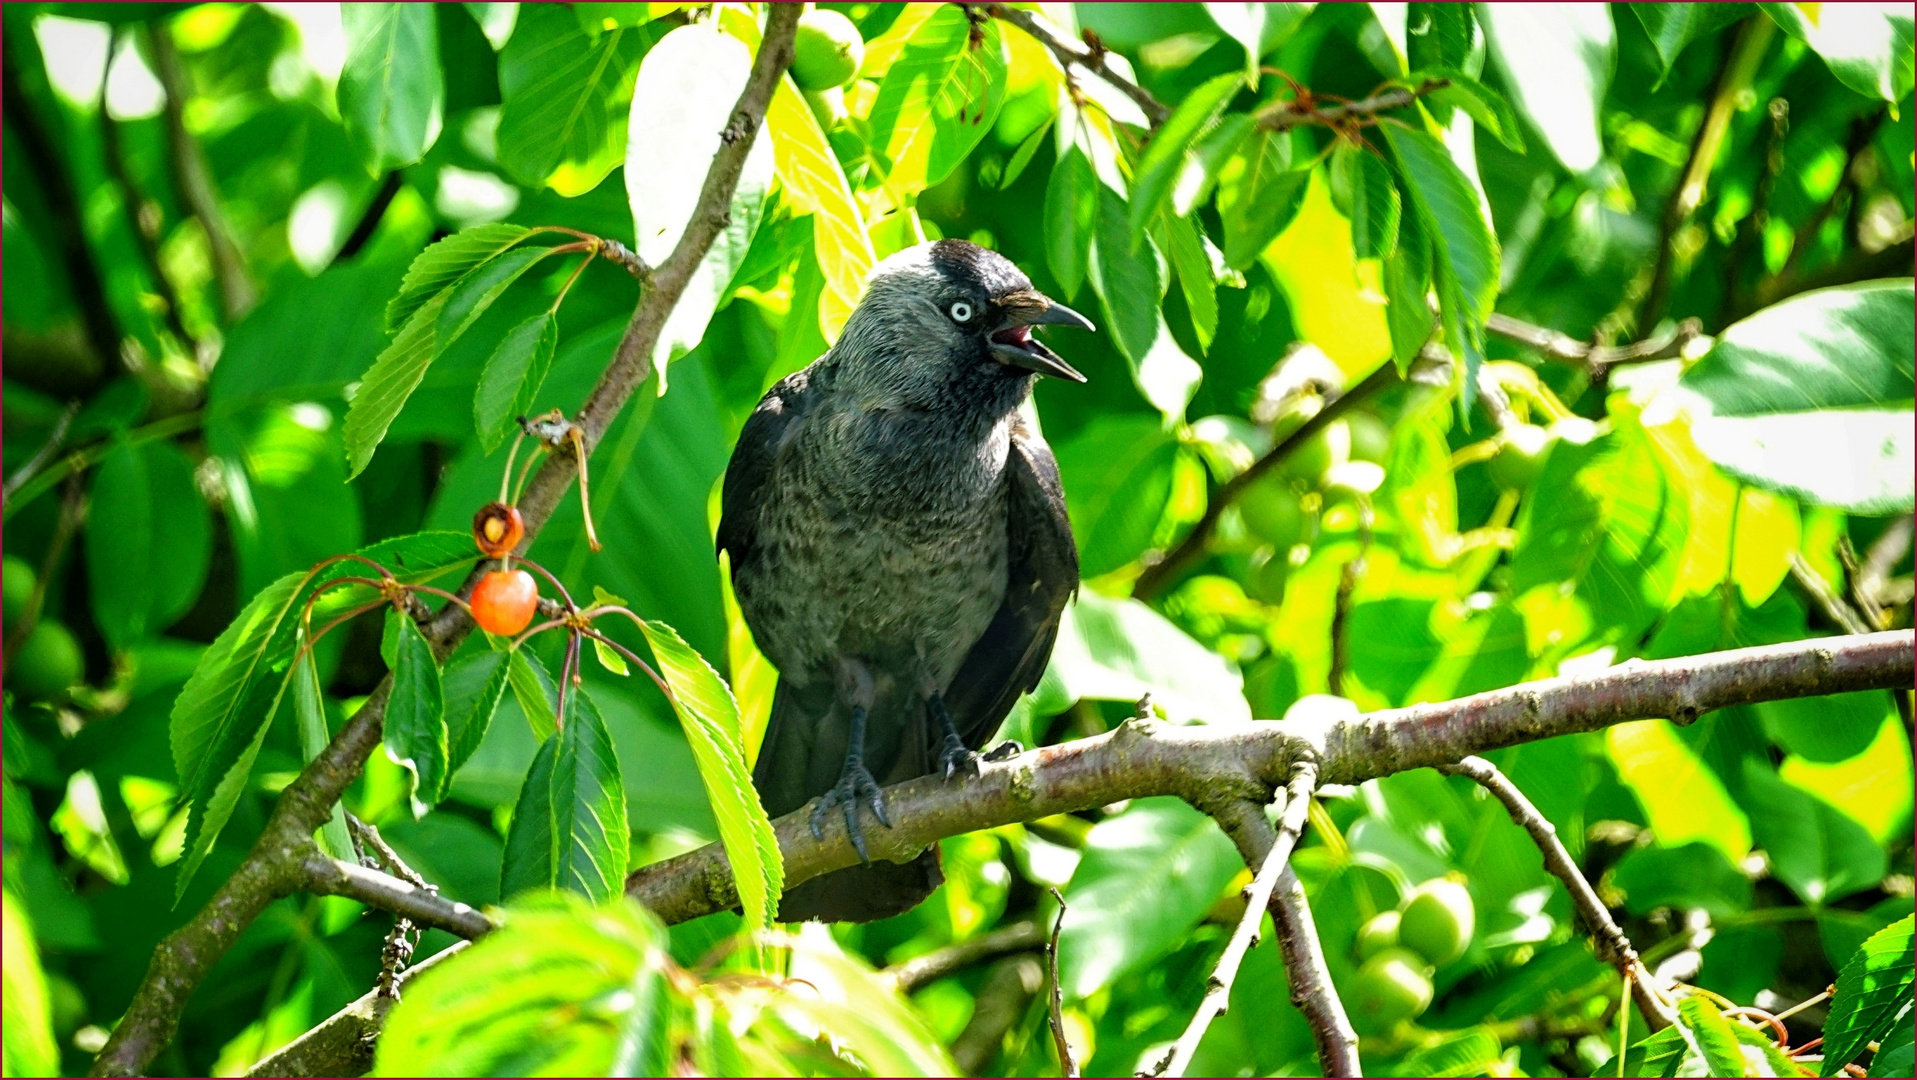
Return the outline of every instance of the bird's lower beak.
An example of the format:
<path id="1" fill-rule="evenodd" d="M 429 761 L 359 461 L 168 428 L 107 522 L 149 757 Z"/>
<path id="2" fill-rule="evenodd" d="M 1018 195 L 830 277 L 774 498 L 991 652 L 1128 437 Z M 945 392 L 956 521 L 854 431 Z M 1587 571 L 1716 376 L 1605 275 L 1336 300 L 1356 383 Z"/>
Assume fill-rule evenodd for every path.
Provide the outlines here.
<path id="1" fill-rule="evenodd" d="M 1095 326 L 1082 315 L 1033 291 L 1018 297 L 1016 303 L 1006 303 L 1003 308 L 1007 315 L 1007 325 L 990 335 L 990 348 L 994 358 L 1008 367 L 1066 379 L 1080 383 L 1087 382 L 1087 378 L 1031 334 L 1033 325 L 1053 325 L 1072 326 L 1095 332 Z"/>

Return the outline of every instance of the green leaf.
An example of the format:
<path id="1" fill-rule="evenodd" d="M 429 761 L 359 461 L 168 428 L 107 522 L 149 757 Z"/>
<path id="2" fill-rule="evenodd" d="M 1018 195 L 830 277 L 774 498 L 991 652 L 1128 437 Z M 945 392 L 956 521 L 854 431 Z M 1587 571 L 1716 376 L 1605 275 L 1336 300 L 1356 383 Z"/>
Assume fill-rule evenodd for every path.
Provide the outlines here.
<path id="1" fill-rule="evenodd" d="M 551 677 L 535 654 L 522 649 L 510 652 L 508 681 L 515 698 L 533 731 L 535 738 L 543 742 L 557 730 L 556 707 L 556 687 Z"/>
<path id="2" fill-rule="evenodd" d="M 552 252 L 550 247 L 522 247 L 508 251 L 469 272 L 443 294 L 442 304 L 436 320 L 434 346 L 435 355 L 442 354 L 488 309 L 509 286 Z"/>
<path id="3" fill-rule="evenodd" d="M 1688 411 L 1697 448 L 1726 472 L 1771 491 L 1864 514 L 1908 512 L 1913 504 L 1914 447 L 1911 420 L 1913 381 L 1913 284 L 1908 277 L 1821 290 L 1797 295 L 1734 324 L 1654 407 Z"/>
<path id="4" fill-rule="evenodd" d="M 1824 1027 L 1825 1044 L 1821 1076 L 1835 1076 L 1864 1049 L 1868 1042 L 1883 1040 L 1913 999 L 1913 979 L 1917 972 L 1917 948 L 1913 948 L 1913 918 L 1907 916 L 1870 937 L 1845 964 L 1837 979 L 1836 989 Z"/>
<path id="5" fill-rule="evenodd" d="M 1905 1077 L 1917 1073 L 1917 1054 L 1913 1053 L 1913 1027 L 1910 1023 L 1896 1024 L 1880 1042 L 1879 1049 L 1873 1056 L 1868 1076 L 1875 1078 Z"/>
<path id="6" fill-rule="evenodd" d="M 720 675 L 670 627 L 660 621 L 646 621 L 642 626 L 691 747 L 717 822 L 748 925 L 769 928 L 775 919 L 784 881 L 782 854 L 747 768 L 737 703 Z"/>
<path id="7" fill-rule="evenodd" d="M 1172 190 L 1171 205 L 1176 216 L 1187 217 L 1209 197 L 1223 168 L 1252 133 L 1256 125 L 1254 117 L 1244 113 L 1226 114 L 1211 130 L 1198 138 L 1192 145 Z"/>
<path id="8" fill-rule="evenodd" d="M 59 1052 L 53 1036 L 47 988 L 31 926 L 10 885 L 4 893 L 3 947 L 0 951 L 0 970 L 4 976 L 4 1027 L 0 1031 L 0 1042 L 4 1048 L 5 1076 L 14 1077 L 59 1076 Z"/>
<path id="9" fill-rule="evenodd" d="M 593 35 L 583 31 L 578 20 L 560 7 L 537 5 L 521 9 L 512 35 L 499 55 L 500 110 L 497 133 L 497 160 L 520 181 L 532 187 L 548 186 L 566 198 L 582 195 L 596 187 L 625 156 L 626 134 L 621 107 L 631 84 L 633 67 L 644 49 L 645 31 L 623 26 Z"/>
<path id="10" fill-rule="evenodd" d="M 1259 59 L 1282 43 L 1310 11 L 1313 5 L 1304 3 L 1227 3 L 1206 3 L 1202 6 L 1220 30 L 1244 47 L 1246 56 L 1243 80 L 1254 88 L 1259 81 Z"/>
<path id="11" fill-rule="evenodd" d="M 1419 1048 L 1406 1057 L 1396 1070 L 1397 1075 L 1431 1077 L 1470 1077 L 1498 1075 L 1502 1067 L 1502 1048 L 1495 1034 L 1483 1028 L 1453 1033 L 1439 1041 Z"/>
<path id="12" fill-rule="evenodd" d="M 1399 238 L 1394 257 L 1383 261 L 1382 269 L 1387 303 L 1387 321 L 1391 338 L 1393 359 L 1401 375 L 1407 372 L 1411 363 L 1430 339 L 1434 321 L 1428 298 L 1430 291 L 1430 242 L 1417 214 L 1401 214 Z"/>
<path id="13" fill-rule="evenodd" d="M 1676 848 L 1654 845 L 1634 848 L 1616 865 L 1614 885 L 1625 894 L 1625 910 L 1643 916 L 1661 907 L 1703 909 L 1719 920 L 1734 917 L 1750 909 L 1753 889 L 1750 881 L 1738 867 L 1726 859 L 1718 847 L 1693 842 Z"/>
<path id="14" fill-rule="evenodd" d="M 1483 351 L 1483 323 L 1495 303 L 1499 278 L 1499 247 L 1475 187 L 1439 141 L 1423 132 L 1388 124 L 1385 128 L 1387 139 L 1398 158 L 1412 212 L 1419 217 L 1418 228 L 1431 238 L 1432 274 L 1448 345 L 1466 362 L 1459 399 L 1461 414 L 1469 405 Z"/>
<path id="15" fill-rule="evenodd" d="M 859 208 L 838 159 L 817 120 L 788 76 L 782 79 L 767 110 L 766 122 L 772 141 L 776 172 L 798 215 L 811 214 L 814 252 L 825 281 L 825 295 L 821 308 L 826 333 L 834 338 L 857 304 L 876 257 Z"/>
<path id="16" fill-rule="evenodd" d="M 1685 47 L 1691 43 L 1747 16 L 1750 10 L 1741 4 L 1705 3 L 1630 3 L 1630 7 L 1654 45 L 1663 71 L 1666 75 Z"/>
<path id="17" fill-rule="evenodd" d="M 170 737 L 175 769 L 190 810 L 178 889 L 182 893 L 230 815 L 284 692 L 295 651 L 299 620 L 306 601 L 319 588 L 338 577 L 363 575 L 365 565 L 342 561 L 313 574 L 289 574 L 261 591 L 205 652 L 172 707 Z M 386 540 L 358 552 L 386 566 L 403 582 L 420 583 L 468 565 L 476 558 L 468 533 L 427 532 Z M 377 598 L 371 590 L 357 585 L 331 589 L 312 606 L 312 626 L 322 626 L 340 613 Z"/>
<path id="18" fill-rule="evenodd" d="M 550 367 L 557 343 L 558 330 L 556 312 L 542 311 L 516 326 L 503 337 L 488 360 L 480 378 L 475 396 L 474 417 L 482 448 L 489 453 L 498 447 L 513 430 L 515 418 L 531 414 Z"/>
<path id="19" fill-rule="evenodd" d="M 1732 863 L 1742 860 L 1752 844 L 1747 816 L 1730 797 L 1719 778 L 1666 721 L 1648 719 L 1614 726 L 1605 731 L 1605 745 L 1622 783 L 1636 795 L 1651 828 L 1664 846 L 1675 848 L 1693 840 L 1714 846 Z"/>
<path id="20" fill-rule="evenodd" d="M 745 43 L 705 22 L 674 29 L 647 52 L 634 87 L 624 171 L 628 204 L 633 214 L 637 252 L 649 265 L 660 266 L 670 257 L 697 205 L 705 177 L 751 70 L 751 53 Z M 729 205 L 727 224 L 719 232 L 663 327 L 653 361 L 661 370 L 697 346 L 735 273 L 746 257 L 761 220 L 776 165 L 770 128 L 762 126 L 744 165 Z"/>
<path id="21" fill-rule="evenodd" d="M 528 896 L 509 905 L 502 928 L 412 981 L 383 1026 L 372 1073 L 379 1076 L 472 1075 L 582 1076 L 664 1075 L 660 1072 L 617 1071 L 618 1062 L 633 1063 L 632 1049 L 653 1043 L 662 1001 L 678 1000 L 672 983 L 662 978 L 668 960 L 666 929 L 640 905 L 620 898 L 600 907 L 572 895 Z"/>
<path id="22" fill-rule="evenodd" d="M 611 673 L 622 677 L 629 676 L 630 670 L 624 658 L 608 644 L 594 638 L 592 643 L 596 657 L 601 666 Z"/>
<path id="23" fill-rule="evenodd" d="M 1119 352 L 1137 369 L 1158 339 L 1159 305 L 1167 284 L 1159 253 L 1149 241 L 1135 247 L 1132 243 L 1124 197 L 1100 183 L 1097 187 L 1097 215 L 1094 225 L 1094 242 L 1089 265 L 1091 285 L 1101 301 L 1106 325 Z"/>
<path id="24" fill-rule="evenodd" d="M 1105 597 L 1085 590 L 1066 609 L 1040 696 L 1058 713 L 1080 698 L 1132 702 L 1149 692 L 1171 722 L 1233 723 L 1250 721 L 1252 715 L 1242 692 L 1244 682 L 1232 665 L 1140 601 Z"/>
<path id="25" fill-rule="evenodd" d="M 600 714 L 581 687 L 572 687 L 566 695 L 564 722 L 555 736 L 544 741 L 535 757 L 516 805 L 507 837 L 501 883 L 501 896 L 508 899 L 528 889 L 563 888 L 603 903 L 622 892 L 630 848 L 627 808 L 617 758 Z"/>
<path id="26" fill-rule="evenodd" d="M 1470 5 L 1451 3 L 1416 3 L 1409 6 L 1407 14 L 1407 56 L 1409 70 L 1416 71 L 1440 68 L 1462 70 L 1471 64 L 1474 51 L 1481 67 L 1483 57 L 1482 43 Z"/>
<path id="27" fill-rule="evenodd" d="M 1354 255 L 1362 259 L 1385 259 L 1395 251 L 1401 213 L 1401 200 L 1388 169 L 1373 152 L 1347 143 L 1340 143 L 1333 155 L 1328 174 L 1330 192 L 1334 207 L 1350 221 Z"/>
<path id="28" fill-rule="evenodd" d="M 1098 823 L 1088 832 L 1081 858 L 1065 891 L 1067 909 L 1059 942 L 1059 979 L 1068 999 L 1083 1000 L 1176 947 L 1218 899 L 1243 865 L 1232 843 L 1207 816 L 1172 796 L 1135 799 L 1125 810 Z"/>
<path id="29" fill-rule="evenodd" d="M 437 136 L 444 97 L 444 80 L 440 66 L 436 15 L 430 7 L 399 3 L 356 3 L 341 9 L 348 53 L 338 81 L 338 111 L 352 143 L 373 176 L 419 161 Z"/>
<path id="30" fill-rule="evenodd" d="M 435 328 L 447 298 L 443 292 L 419 308 L 367 370 L 351 400 L 343 430 L 350 480 L 363 472 L 396 417 L 420 382 L 435 356 Z"/>
<path id="31" fill-rule="evenodd" d="M 95 623 L 114 649 L 120 651 L 163 631 L 191 607 L 206 579 L 211 552 L 211 518 L 193 478 L 194 466 L 173 442 L 151 441 L 139 444 L 117 442 L 102 461 L 91 483 L 86 538 L 87 569 Z"/>
<path id="32" fill-rule="evenodd" d="M 1085 428 L 1055 449 L 1084 575 L 1092 578 L 1130 563 L 1149 547 L 1171 495 L 1178 446 L 1157 419 L 1145 415 L 1095 417 Z"/>
<path id="33" fill-rule="evenodd" d="M 885 74 L 869 116 L 870 145 L 891 163 L 885 177 L 886 187 L 900 197 L 941 182 L 991 128 L 1003 103 L 1006 74 L 1005 43 L 997 20 L 984 22 L 978 44 L 971 44 L 972 25 L 965 12 L 955 7 L 941 7 L 916 29 Z"/>
<path id="34" fill-rule="evenodd" d="M 1754 840 L 1768 852 L 1772 874 L 1792 889 L 1809 906 L 1817 908 L 1881 883 L 1887 869 L 1884 852 L 1867 830 L 1826 801 L 1781 780 L 1766 762 L 1746 757 L 1743 772 L 1748 796 L 1742 801 L 1750 817 Z"/>
<path id="35" fill-rule="evenodd" d="M 1155 130 L 1133 174 L 1130 205 L 1130 225 L 1134 241 L 1143 235 L 1148 223 L 1168 198 L 1187 161 L 1190 146 L 1218 117 L 1232 97 L 1244 84 L 1237 74 L 1215 76 L 1191 92 L 1166 121 Z"/>
<path id="36" fill-rule="evenodd" d="M 892 984 L 855 955 L 849 955 L 828 935 L 807 934 L 787 939 L 792 950 L 788 976 L 795 991 L 773 997 L 762 1015 L 775 1024 L 809 1032 L 830 1032 L 833 1046 L 843 1048 L 838 1055 L 828 1053 L 817 1066 L 799 1071 L 805 1051 L 800 1046 L 771 1058 L 807 1075 L 838 1075 L 846 1069 L 849 1058 L 863 1066 L 860 1071 L 873 1076 L 933 1077 L 958 1075 L 958 1070 L 939 1038 Z M 763 1042 L 756 1048 L 761 1055 L 774 1047 Z M 813 1043 L 813 1054 L 822 1049 L 808 1034 L 803 1041 Z M 760 1033 L 756 1027 L 747 1037 L 756 1038 Z"/>
<path id="37" fill-rule="evenodd" d="M 392 686 L 383 727 L 384 744 L 388 757 L 412 774 L 411 805 L 415 819 L 423 816 L 441 798 L 448 775 L 448 740 L 441 675 L 431 647 L 412 618 L 402 616 L 393 620 L 398 629 Z"/>
<path id="38" fill-rule="evenodd" d="M 1598 108 L 1605 95 L 1615 61 L 1615 34 L 1610 12 L 1603 7 L 1578 5 L 1522 5 L 1477 4 L 1477 17 L 1519 110 L 1529 117 L 1559 161 L 1572 173 L 1583 174 L 1596 166 L 1604 155 L 1598 124 Z"/>
<path id="39" fill-rule="evenodd" d="M 1715 1077 L 1741 1077 L 1753 1075 L 1730 1022 L 1726 1020 L 1711 1001 L 1701 995 L 1689 995 L 1679 1003 L 1682 1021 L 1689 1030 L 1703 1058 L 1704 1075 Z"/>
<path id="40" fill-rule="evenodd" d="M 1674 1024 L 1634 1044 L 1626 1054 L 1622 1067 L 1622 1075 L 1632 1077 L 1674 1077 L 1690 1048 L 1686 1040 L 1687 1029 Z"/>
<path id="41" fill-rule="evenodd" d="M 490 649 L 472 653 L 450 664 L 443 672 L 443 683 L 448 744 L 446 773 L 449 789 L 452 776 L 468 761 L 481 744 L 506 693 L 510 681 L 512 652 Z"/>
<path id="42" fill-rule="evenodd" d="M 1882 694 L 1872 691 L 1756 703 L 1755 708 L 1767 735 L 1788 751 L 1810 762 L 1833 763 L 1845 761 L 1863 752 L 1877 735 L 1885 714 L 1885 701 Z"/>
<path id="43" fill-rule="evenodd" d="M 531 230 L 516 225 L 492 224 L 469 228 L 429 246 L 413 259 L 396 294 L 386 307 L 385 328 L 389 334 L 403 328 L 416 312 L 465 275 L 531 235 Z"/>
<path id="44" fill-rule="evenodd" d="M 1809 11 L 1794 3 L 1760 3 L 1760 7 L 1786 31 L 1812 45 L 1838 80 L 1864 96 L 1895 103 L 1910 95 L 1913 85 L 1913 15 L 1908 7 L 1892 4 L 1842 4 L 1818 7 Z"/>
<path id="45" fill-rule="evenodd" d="M 1047 265 L 1068 299 L 1078 292 L 1088 275 L 1093 234 L 1098 212 L 1098 193 L 1101 186 L 1084 154 L 1074 146 L 1057 164 L 1048 179 L 1045 201 L 1045 249 Z"/>
<path id="46" fill-rule="evenodd" d="M 1154 238 L 1167 255 L 1177 276 L 1193 327 L 1202 348 L 1209 349 L 1216 333 L 1218 318 L 1215 269 L 1196 220 L 1192 217 L 1173 216 L 1168 209 L 1160 215 Z"/>
<path id="47" fill-rule="evenodd" d="M 1026 137 L 1016 149 L 1004 168 L 998 185 L 1001 190 L 1009 189 L 1027 167 L 1045 141 L 1045 138 L 1052 128 L 1053 118 L 1049 117 Z"/>
<path id="48" fill-rule="evenodd" d="M 1524 153 L 1525 145 L 1516 115 L 1501 94 L 1459 71 L 1442 69 L 1417 73 L 1427 78 L 1443 78 L 1451 84 L 1427 94 L 1426 100 L 1461 109 L 1481 127 L 1515 153 Z"/>
<path id="49" fill-rule="evenodd" d="M 309 764 L 323 752 L 331 737 L 325 716 L 324 700 L 318 670 L 310 648 L 303 648 L 296 663 L 293 675 L 296 713 L 303 762 Z M 334 858 L 353 861 L 356 857 L 341 804 L 335 803 L 328 821 L 319 831 L 318 838 L 323 851 Z"/>
<path id="50" fill-rule="evenodd" d="M 1224 250 L 1227 263 L 1238 270 L 1247 269 L 1296 216 L 1308 189 L 1310 169 L 1291 169 L 1291 133 L 1260 130 L 1250 135 L 1219 172 L 1218 208 L 1224 229 Z"/>

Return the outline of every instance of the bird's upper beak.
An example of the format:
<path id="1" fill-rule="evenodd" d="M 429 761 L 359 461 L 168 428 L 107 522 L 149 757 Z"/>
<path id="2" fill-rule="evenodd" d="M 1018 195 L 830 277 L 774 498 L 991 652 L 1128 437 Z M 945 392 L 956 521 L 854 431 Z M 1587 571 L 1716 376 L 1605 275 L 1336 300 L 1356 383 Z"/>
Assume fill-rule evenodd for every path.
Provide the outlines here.
<path id="1" fill-rule="evenodd" d="M 989 334 L 989 346 L 994 358 L 1008 367 L 1062 378 L 1081 383 L 1088 381 L 1084 376 L 1032 335 L 1030 327 L 1037 325 L 1061 325 L 1072 326 L 1095 332 L 1095 326 L 1082 315 L 1034 290 L 1024 290 L 998 299 L 997 306 L 1003 317 L 1000 328 Z"/>

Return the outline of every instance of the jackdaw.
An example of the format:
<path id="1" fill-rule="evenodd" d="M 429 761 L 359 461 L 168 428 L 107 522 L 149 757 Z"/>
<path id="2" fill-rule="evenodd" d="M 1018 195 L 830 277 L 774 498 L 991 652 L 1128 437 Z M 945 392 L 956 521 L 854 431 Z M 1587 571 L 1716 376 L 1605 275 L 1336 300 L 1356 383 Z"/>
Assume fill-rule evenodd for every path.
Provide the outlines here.
<path id="1" fill-rule="evenodd" d="M 1019 412 L 1039 374 L 1083 382 L 1085 377 L 1031 335 L 1033 325 L 1093 326 L 1083 316 L 1039 293 L 1011 261 L 968 241 L 944 240 L 904 250 L 880 263 L 836 345 L 814 363 L 773 386 L 746 422 L 725 476 L 717 548 L 729 553 L 737 601 L 756 642 L 781 673 L 753 782 L 774 818 L 818 798 L 810 819 L 815 835 L 829 810 L 840 808 L 863 864 L 820 876 L 785 895 L 781 920 L 871 921 L 911 909 L 942 882 L 935 847 L 904 865 L 867 860 L 858 807 L 889 827 L 880 787 L 932 773 L 977 773 L 978 754 L 1021 694 L 1037 686 L 1052 650 L 1062 608 L 1078 584 L 1078 561 L 1053 454 Z"/>

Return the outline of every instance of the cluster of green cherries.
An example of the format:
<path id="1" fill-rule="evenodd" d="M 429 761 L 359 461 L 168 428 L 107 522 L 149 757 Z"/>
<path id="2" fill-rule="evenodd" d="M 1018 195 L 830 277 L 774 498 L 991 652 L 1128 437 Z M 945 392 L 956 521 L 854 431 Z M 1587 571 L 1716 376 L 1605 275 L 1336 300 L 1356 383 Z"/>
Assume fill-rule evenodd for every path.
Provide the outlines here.
<path id="1" fill-rule="evenodd" d="M 1364 1034 L 1386 1034 L 1423 1013 L 1433 1001 L 1434 990 L 1431 978 L 1435 968 L 1463 957 L 1475 932 L 1475 909 L 1466 886 L 1450 878 L 1439 878 L 1423 883 L 1407 894 L 1398 908 L 1378 914 L 1366 922 L 1357 934 L 1356 949 L 1361 963 L 1344 999 L 1354 1025 Z"/>

